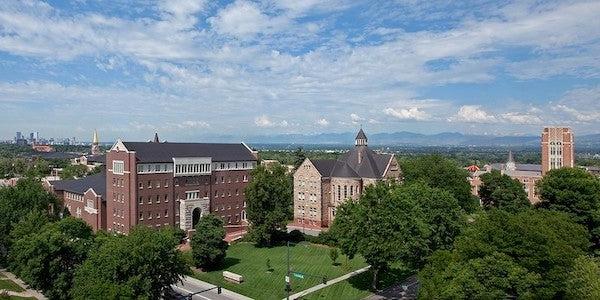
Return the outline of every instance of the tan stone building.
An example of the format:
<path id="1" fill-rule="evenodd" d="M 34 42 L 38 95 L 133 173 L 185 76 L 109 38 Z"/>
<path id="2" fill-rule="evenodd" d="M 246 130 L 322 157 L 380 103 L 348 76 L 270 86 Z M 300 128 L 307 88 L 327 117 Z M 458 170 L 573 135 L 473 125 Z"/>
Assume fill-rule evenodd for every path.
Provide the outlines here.
<path id="1" fill-rule="evenodd" d="M 314 160 L 306 159 L 294 173 L 294 222 L 287 227 L 293 229 L 305 228 L 319 231 L 330 227 L 336 214 L 336 209 L 340 204 L 349 199 L 358 199 L 365 186 L 387 179 L 400 179 L 401 173 L 398 163 L 393 154 L 378 153 L 368 148 L 368 139 L 361 128 L 356 137 L 354 148 L 336 160 Z"/>
<path id="2" fill-rule="evenodd" d="M 547 172 L 554 169 L 559 169 L 563 167 L 575 167 L 574 159 L 575 161 L 574 150 L 574 135 L 570 128 L 562 127 L 547 127 L 543 130 L 541 138 L 542 172 L 543 176 Z"/>

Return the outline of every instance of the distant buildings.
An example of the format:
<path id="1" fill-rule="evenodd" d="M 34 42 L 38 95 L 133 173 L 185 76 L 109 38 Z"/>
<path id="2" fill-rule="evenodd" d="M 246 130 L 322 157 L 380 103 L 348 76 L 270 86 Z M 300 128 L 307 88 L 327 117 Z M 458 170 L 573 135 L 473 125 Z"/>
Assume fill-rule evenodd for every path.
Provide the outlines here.
<path id="1" fill-rule="evenodd" d="M 339 205 L 348 199 L 358 199 L 366 186 L 385 179 L 400 179 L 401 173 L 399 166 L 393 154 L 387 154 L 377 153 L 368 148 L 367 137 L 361 128 L 355 139 L 355 147 L 336 160 L 314 160 L 306 159 L 299 167 L 294 174 L 294 222 L 287 228 L 307 228 L 319 231 L 330 227 L 336 214 L 336 210 Z"/>

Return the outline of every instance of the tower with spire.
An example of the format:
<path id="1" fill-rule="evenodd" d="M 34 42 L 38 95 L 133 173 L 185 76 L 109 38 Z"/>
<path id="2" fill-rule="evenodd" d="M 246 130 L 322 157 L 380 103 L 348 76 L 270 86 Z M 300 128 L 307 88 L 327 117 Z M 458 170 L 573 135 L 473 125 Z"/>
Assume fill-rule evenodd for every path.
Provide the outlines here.
<path id="1" fill-rule="evenodd" d="M 91 154 L 93 155 L 97 155 L 101 154 L 100 146 L 99 145 L 99 141 L 97 131 L 98 130 L 94 130 L 93 137 L 93 139 L 91 149 Z"/>
<path id="2" fill-rule="evenodd" d="M 509 150 L 509 153 L 508 160 L 505 167 L 506 171 L 515 171 L 516 169 L 516 163 L 515 163 L 513 155 L 512 150 Z"/>
<path id="3" fill-rule="evenodd" d="M 156 131 L 154 137 L 153 142 L 156 143 L 160 143 L 159 136 L 158 138 L 158 134 Z"/>
<path id="4" fill-rule="evenodd" d="M 367 139 L 366 135 L 361 127 L 355 139 L 355 146 L 367 146 L 368 139 Z"/>

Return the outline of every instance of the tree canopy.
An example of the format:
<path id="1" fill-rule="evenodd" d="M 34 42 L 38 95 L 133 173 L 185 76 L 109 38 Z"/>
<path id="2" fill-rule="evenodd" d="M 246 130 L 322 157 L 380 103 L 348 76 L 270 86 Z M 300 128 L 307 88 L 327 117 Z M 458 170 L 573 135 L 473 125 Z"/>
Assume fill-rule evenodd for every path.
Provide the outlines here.
<path id="1" fill-rule="evenodd" d="M 23 235 L 15 241 L 11 248 L 9 258 L 9 265 L 10 269 L 33 288 L 41 290 L 51 299 L 69 299 L 69 291 L 73 284 L 73 275 L 76 269 L 85 259 L 92 242 L 92 230 L 84 221 L 69 217 L 54 223 L 47 223 L 38 232 L 27 235 Z M 22 230 L 23 226 L 32 228 L 36 226 L 26 225 L 34 220 L 30 219 L 19 224 L 15 229 Z"/>
<path id="2" fill-rule="evenodd" d="M 563 168 L 549 171 L 537 184 L 537 191 L 541 200 L 539 207 L 551 210 L 565 212 L 574 220 L 578 223 L 584 225 L 590 233 L 592 242 L 595 249 L 600 249 L 600 179 L 582 169 L 576 168 Z"/>
<path id="3" fill-rule="evenodd" d="M 588 244 L 588 234 L 582 226 L 570 220 L 568 216 L 562 213 L 542 210 L 525 210 L 515 214 L 500 210 L 493 210 L 474 221 L 456 240 L 452 251 L 441 251 L 434 254 L 420 273 L 421 287 L 419 297 L 423 299 L 456 299 L 505 298 L 509 297 L 550 299 L 564 297 L 565 291 L 565 282 L 576 258 L 585 254 Z"/>
<path id="4" fill-rule="evenodd" d="M 278 231 L 285 231 L 286 225 L 293 215 L 292 211 L 293 203 L 293 179 L 287 172 L 286 168 L 278 164 L 267 169 L 265 166 L 258 166 L 252 171 L 251 175 L 252 179 L 245 190 L 246 199 L 247 205 L 246 209 L 247 217 L 251 225 L 249 232 L 250 237 L 259 245 L 269 246 L 273 244 L 274 238 Z"/>
<path id="5" fill-rule="evenodd" d="M 194 235 L 192 237 L 191 241 L 192 255 L 196 266 L 207 269 L 214 268 L 222 264 L 225 258 L 228 245 L 224 240 L 226 234 L 223 225 L 223 221 L 219 218 L 211 214 L 207 214 L 201 218 L 196 226 Z"/>
<path id="6" fill-rule="evenodd" d="M 596 258 L 587 256 L 581 256 L 575 260 L 573 268 L 568 277 L 566 284 L 566 295 L 568 299 L 572 299 L 591 300 L 600 299 L 600 258 Z"/>
<path id="7" fill-rule="evenodd" d="M 432 187 L 447 190 L 455 197 L 461 207 L 468 213 L 475 211 L 479 207 L 477 199 L 471 193 L 471 187 L 467 179 L 469 175 L 467 171 L 459 167 L 455 162 L 440 155 L 424 155 L 416 158 L 403 160 L 400 162 L 403 176 L 406 183 L 423 182 Z"/>
<path id="8" fill-rule="evenodd" d="M 177 282 L 185 274 L 189 273 L 189 269 L 185 262 L 180 251 L 176 248 L 179 242 L 171 230 L 157 230 L 140 226 L 134 228 L 128 236 L 102 236 L 90 253 L 88 258 L 77 270 L 75 276 L 75 283 L 72 290 L 72 296 L 76 299 L 101 299 L 134 298 L 159 299 L 164 289 Z"/>
<path id="9" fill-rule="evenodd" d="M 399 262 L 408 270 L 417 270 L 424 262 L 425 258 L 438 249 L 446 249 L 451 245 L 455 236 L 459 234 L 464 221 L 463 211 L 450 193 L 446 191 L 429 187 L 422 183 L 405 186 L 380 182 L 373 186 L 368 186 L 358 201 L 348 201 L 339 207 L 331 231 L 343 253 L 351 257 L 358 253 L 372 266 L 373 274 L 372 288 L 377 289 L 378 272 L 389 267 L 393 262 Z"/>
<path id="10" fill-rule="evenodd" d="M 516 179 L 514 179 L 507 175 L 501 174 L 499 171 L 495 170 L 494 171 L 481 175 L 482 184 L 479 190 L 479 194 L 483 207 L 487 209 L 496 208 L 514 212 L 524 209 L 531 208 L 531 205 L 521 183 Z"/>

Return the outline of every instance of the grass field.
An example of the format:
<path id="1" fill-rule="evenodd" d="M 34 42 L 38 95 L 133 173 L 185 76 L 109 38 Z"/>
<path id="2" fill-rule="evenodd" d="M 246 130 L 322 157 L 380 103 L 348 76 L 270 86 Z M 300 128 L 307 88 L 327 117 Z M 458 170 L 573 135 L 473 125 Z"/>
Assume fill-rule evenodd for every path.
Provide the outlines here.
<path id="1" fill-rule="evenodd" d="M 17 292 L 22 292 L 25 290 L 12 281 L 8 279 L 0 279 L 0 290 L 5 290 Z"/>
<path id="2" fill-rule="evenodd" d="M 286 296 L 284 279 L 287 268 L 287 250 L 285 246 L 269 248 L 258 248 L 249 243 L 238 243 L 230 246 L 224 266 L 221 270 L 209 272 L 197 273 L 193 276 L 199 279 L 213 284 L 220 285 L 225 288 L 256 299 L 281 299 Z M 292 294 L 296 293 L 321 283 L 321 276 L 325 276 L 330 279 L 335 278 L 367 265 L 362 258 L 357 257 L 350 261 L 341 254 L 338 260 L 339 266 L 333 266 L 329 257 L 329 247 L 311 244 L 304 242 L 297 245 L 290 247 L 291 267 L 293 271 L 316 275 L 319 277 L 311 277 L 307 276 L 303 279 L 292 277 Z M 330 295 L 335 295 L 334 299 L 360 299 L 370 293 L 345 287 L 351 284 L 346 281 L 336 286 Z M 235 284 L 224 281 L 222 275 L 224 270 L 245 276 L 245 282 L 241 284 Z M 268 273 L 266 263 L 268 257 L 273 271 Z"/>

